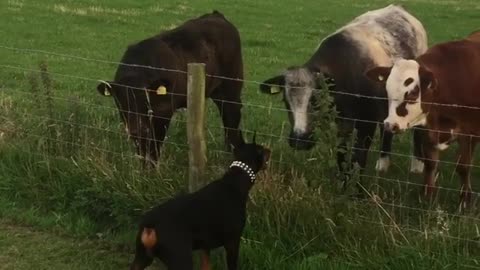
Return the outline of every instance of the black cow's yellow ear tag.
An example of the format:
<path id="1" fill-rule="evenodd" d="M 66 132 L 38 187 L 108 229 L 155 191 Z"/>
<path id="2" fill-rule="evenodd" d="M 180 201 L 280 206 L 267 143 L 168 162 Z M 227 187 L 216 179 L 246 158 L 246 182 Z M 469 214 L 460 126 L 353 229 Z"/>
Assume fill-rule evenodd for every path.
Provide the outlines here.
<path id="1" fill-rule="evenodd" d="M 378 78 L 379 81 L 384 81 L 384 79 L 385 79 L 383 75 L 379 75 Z"/>
<path id="2" fill-rule="evenodd" d="M 273 94 L 279 93 L 280 92 L 280 88 L 277 86 L 272 86 L 270 89 L 270 93 Z"/>
<path id="3" fill-rule="evenodd" d="M 156 91 L 156 94 L 159 95 L 166 95 L 167 93 L 167 88 L 165 86 L 161 85 L 161 87 L 160 85 Z"/>
<path id="4" fill-rule="evenodd" d="M 110 96 L 110 91 L 106 88 L 105 87 L 104 94 L 106 96 Z"/>

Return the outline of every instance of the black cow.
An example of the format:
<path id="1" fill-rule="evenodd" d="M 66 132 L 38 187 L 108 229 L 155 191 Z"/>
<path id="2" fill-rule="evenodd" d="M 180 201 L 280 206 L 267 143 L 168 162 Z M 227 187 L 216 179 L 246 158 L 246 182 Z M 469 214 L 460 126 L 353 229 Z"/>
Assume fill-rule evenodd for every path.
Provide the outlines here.
<path id="1" fill-rule="evenodd" d="M 328 79 L 335 84 L 330 91 L 338 113 L 338 124 L 340 136 L 344 138 L 352 134 L 353 130 L 357 129 L 357 140 L 354 146 L 353 161 L 358 162 L 360 168 L 365 168 L 368 151 L 375 133 L 378 122 L 382 122 L 387 116 L 388 108 L 385 89 L 370 81 L 365 74 L 368 69 L 381 63 L 392 65 L 396 58 L 414 58 L 427 50 L 427 36 L 425 30 L 419 21 L 400 6 L 391 5 L 384 8 L 365 13 L 358 17 L 323 40 L 311 58 L 302 66 L 288 68 L 282 75 L 271 78 L 263 82 L 260 86 L 261 91 L 270 94 L 280 91 L 272 91 L 272 85 L 280 87 L 283 93 L 285 104 L 289 112 L 289 117 L 292 127 L 289 139 L 289 145 L 297 149 L 309 149 L 314 146 L 312 112 L 315 101 L 315 90 L 322 88 L 324 79 Z M 381 157 L 377 163 L 376 170 L 381 171 L 387 171 L 390 162 L 389 153 L 391 151 L 392 133 L 384 131 L 381 125 L 382 142 Z M 412 171 L 423 171 L 423 163 L 416 159 L 412 159 Z M 337 155 L 339 167 L 346 161 L 344 151 L 340 151 Z M 419 149 L 419 136 L 414 136 L 416 149 Z M 345 147 L 344 141 L 340 147 Z M 421 155 L 416 151 L 416 156 Z"/>
<path id="2" fill-rule="evenodd" d="M 159 157 L 159 151 L 166 134 L 172 115 L 177 109 L 187 107 L 187 79 L 186 72 L 188 63 L 205 63 L 207 76 L 206 81 L 206 96 L 212 98 L 219 109 L 222 116 L 226 141 L 234 146 L 238 146 L 244 143 L 242 133 L 239 127 L 241 116 L 241 96 L 243 73 L 243 64 L 239 31 L 220 13 L 216 11 L 188 21 L 176 28 L 139 42 L 128 47 L 119 65 L 113 82 L 102 82 L 96 87 L 100 94 L 113 96 L 128 134 L 136 144 L 137 152 L 147 161 L 156 162 Z M 218 76 L 239 79 L 235 81 L 221 78 Z"/>

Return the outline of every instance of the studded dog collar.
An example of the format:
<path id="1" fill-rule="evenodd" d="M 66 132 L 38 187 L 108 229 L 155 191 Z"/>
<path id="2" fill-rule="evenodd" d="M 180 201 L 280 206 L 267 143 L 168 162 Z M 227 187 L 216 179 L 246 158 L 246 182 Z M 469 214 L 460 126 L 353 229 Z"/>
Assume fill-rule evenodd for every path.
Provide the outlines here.
<path id="1" fill-rule="evenodd" d="M 233 161 L 231 165 L 230 164 L 230 168 L 234 167 L 238 167 L 240 168 L 247 173 L 250 178 L 250 182 L 253 183 L 255 182 L 256 177 L 254 172 L 248 165 L 243 162 L 239 161 Z"/>

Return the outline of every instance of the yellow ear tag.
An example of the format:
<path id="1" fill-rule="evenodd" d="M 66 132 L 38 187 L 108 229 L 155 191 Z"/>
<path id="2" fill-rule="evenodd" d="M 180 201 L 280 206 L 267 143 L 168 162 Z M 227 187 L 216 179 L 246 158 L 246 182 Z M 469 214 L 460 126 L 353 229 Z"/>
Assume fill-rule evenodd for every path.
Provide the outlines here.
<path id="1" fill-rule="evenodd" d="M 380 75 L 378 77 L 379 82 L 380 81 L 384 81 L 384 76 Z"/>
<path id="2" fill-rule="evenodd" d="M 105 89 L 104 92 L 105 97 L 106 96 L 110 96 L 110 93 L 108 89 Z"/>
<path id="3" fill-rule="evenodd" d="M 271 94 L 275 94 L 280 92 L 280 88 L 277 86 L 272 86 L 270 89 Z"/>
<path id="4" fill-rule="evenodd" d="M 165 86 L 159 86 L 157 90 L 156 89 L 156 94 L 159 95 L 165 95 L 167 94 L 167 90 Z"/>

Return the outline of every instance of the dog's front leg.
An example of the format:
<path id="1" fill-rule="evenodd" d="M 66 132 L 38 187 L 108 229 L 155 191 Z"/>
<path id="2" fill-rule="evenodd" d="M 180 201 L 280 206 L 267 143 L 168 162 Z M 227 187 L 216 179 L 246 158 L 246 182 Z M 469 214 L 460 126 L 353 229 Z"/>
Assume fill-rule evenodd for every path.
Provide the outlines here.
<path id="1" fill-rule="evenodd" d="M 239 248 L 240 242 L 240 237 L 238 237 L 238 238 L 230 240 L 230 241 L 226 243 L 224 247 L 226 252 L 228 270 L 236 270 L 238 267 Z"/>

